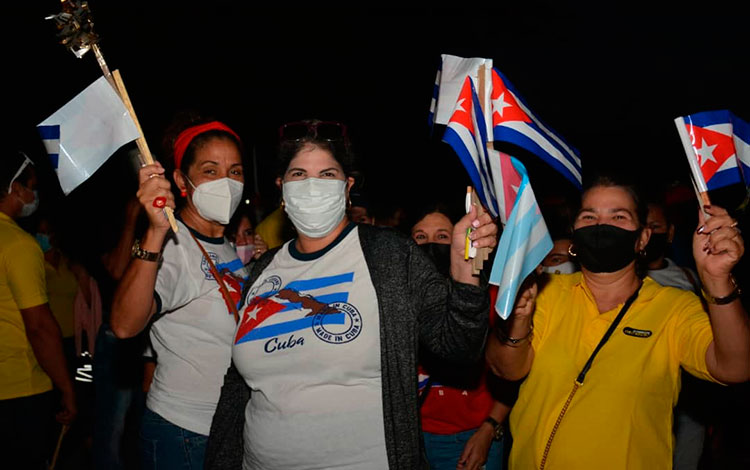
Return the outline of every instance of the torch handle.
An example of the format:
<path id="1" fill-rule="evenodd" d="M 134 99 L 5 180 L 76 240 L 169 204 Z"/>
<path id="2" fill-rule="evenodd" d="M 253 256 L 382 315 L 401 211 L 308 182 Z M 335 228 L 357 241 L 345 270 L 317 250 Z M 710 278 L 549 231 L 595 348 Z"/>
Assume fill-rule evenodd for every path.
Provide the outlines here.
<path id="1" fill-rule="evenodd" d="M 112 74 L 116 85 L 116 88 L 140 135 L 136 140 L 136 143 L 141 156 L 142 162 L 146 164 L 153 164 L 154 160 L 143 134 L 142 130 L 121 77 L 119 70 L 115 70 Z M 164 212 L 169 221 L 172 230 L 177 233 L 178 229 L 172 208 L 164 207 Z"/>

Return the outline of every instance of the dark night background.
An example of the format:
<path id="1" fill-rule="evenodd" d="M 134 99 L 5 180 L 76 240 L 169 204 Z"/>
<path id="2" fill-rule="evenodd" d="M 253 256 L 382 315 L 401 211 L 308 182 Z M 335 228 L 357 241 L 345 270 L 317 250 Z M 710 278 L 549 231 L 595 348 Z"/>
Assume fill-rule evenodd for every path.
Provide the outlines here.
<path id="1" fill-rule="evenodd" d="M 279 202 L 271 167 L 279 124 L 311 117 L 346 122 L 365 172 L 364 187 L 377 211 L 439 197 L 461 201 L 467 178 L 451 148 L 440 142 L 441 125 L 431 137 L 426 119 L 440 53 L 491 58 L 523 94 L 533 112 L 580 150 L 585 176 L 605 166 L 631 171 L 650 186 L 677 180 L 688 181 L 688 166 L 673 123 L 675 116 L 725 107 L 750 120 L 745 20 L 729 11 L 721 17 L 706 14 L 649 16 L 617 12 L 576 16 L 571 8 L 527 12 L 515 7 L 470 14 L 447 9 L 262 9 L 239 6 L 240 2 L 138 2 L 91 0 L 90 4 L 103 53 L 111 69 L 120 69 L 152 152 L 159 156 L 161 134 L 176 110 L 192 108 L 217 116 L 238 131 L 246 145 L 248 164 L 254 149 L 257 156 L 259 190 L 267 210 Z M 5 22 L 11 29 L 4 89 L 10 107 L 7 145 L 22 148 L 38 160 L 45 156 L 34 127 L 101 75 L 92 52 L 79 60 L 57 42 L 54 23 L 43 18 L 60 10 L 57 0 L 42 0 L 29 5 L 9 7 L 15 20 Z M 133 172 L 127 162 L 127 148 L 117 153 L 93 177 L 64 199 L 48 167 L 43 204 L 82 236 L 115 232 L 124 201 L 135 192 Z M 519 157 L 528 167 L 536 194 L 559 193 L 571 200 L 578 196 L 574 188 L 535 157 L 515 148 L 499 147 Z M 743 188 L 731 188 L 727 205 L 736 205 L 742 200 Z M 248 177 L 248 194 L 256 190 Z"/>
<path id="2" fill-rule="evenodd" d="M 678 181 L 689 184 L 689 168 L 672 119 L 678 116 L 713 109 L 728 109 L 750 121 L 748 23 L 745 15 L 712 1 L 693 11 L 686 2 L 657 16 L 655 1 L 639 14 L 624 10 L 576 8 L 570 6 L 480 9 L 474 3 L 458 2 L 456 8 L 298 8 L 287 3 L 272 9 L 241 6 L 251 2 L 205 1 L 201 3 L 156 1 L 90 0 L 90 4 L 103 53 L 112 71 L 119 68 L 151 149 L 158 159 L 162 133 L 177 110 L 194 108 L 216 116 L 234 128 L 245 142 L 248 170 L 254 150 L 257 160 L 257 189 L 249 172 L 245 185 L 249 198 L 258 190 L 266 212 L 280 202 L 272 171 L 278 126 L 283 123 L 308 118 L 346 122 L 366 175 L 362 185 L 379 213 L 399 204 L 408 207 L 436 198 L 462 203 L 468 178 L 452 150 L 440 141 L 444 127 L 430 135 L 427 118 L 440 53 L 490 58 L 523 95 L 533 112 L 580 150 L 585 178 L 605 167 L 630 173 L 651 190 Z M 5 34 L 3 79 L 5 152 L 23 149 L 35 160 L 43 182 L 41 211 L 57 222 L 58 240 L 74 256 L 93 263 L 103 251 L 112 248 L 121 229 L 125 204 L 136 192 L 135 170 L 127 156 L 134 143 L 117 152 L 96 174 L 67 197 L 63 197 L 34 127 L 102 75 L 92 52 L 78 60 L 57 41 L 55 25 L 43 17 L 61 11 L 58 0 L 4 2 L 2 22 Z M 747 386 L 731 388 L 710 406 L 718 421 L 731 423 L 722 439 L 726 447 L 713 452 L 716 461 L 747 461 Z M 500 146 L 526 163 L 538 198 L 557 194 L 571 202 L 579 197 L 572 185 L 533 156 L 519 150 Z M 734 210 L 744 198 L 744 188 L 738 185 L 711 195 L 714 201 Z M 690 239 L 697 210 L 688 185 L 683 242 Z M 746 216 L 740 213 L 744 231 L 750 234 Z M 748 276 L 738 276 L 748 293 Z M 743 464 L 713 468 L 749 468 Z"/>

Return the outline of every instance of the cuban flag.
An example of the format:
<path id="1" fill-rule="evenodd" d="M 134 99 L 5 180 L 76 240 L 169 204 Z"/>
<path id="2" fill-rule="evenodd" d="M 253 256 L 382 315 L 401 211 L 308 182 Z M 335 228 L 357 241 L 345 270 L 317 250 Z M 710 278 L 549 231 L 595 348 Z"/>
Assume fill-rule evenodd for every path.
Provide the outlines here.
<path id="1" fill-rule="evenodd" d="M 517 293 L 521 284 L 526 277 L 533 272 L 552 248 L 553 243 L 532 190 L 526 169 L 517 159 L 510 157 L 513 165 L 522 180 L 508 221 L 502 233 L 497 250 L 490 277 L 490 283 L 498 286 L 497 300 L 495 304 L 496 311 L 501 318 L 506 319 L 511 314 Z"/>
<path id="2" fill-rule="evenodd" d="M 444 135 L 442 140 L 449 144 L 457 154 L 468 174 L 482 203 L 494 217 L 498 217 L 500 213 L 490 166 L 489 156 L 487 150 L 487 138 L 485 122 L 472 80 L 469 76 L 466 76 Z"/>
<path id="3" fill-rule="evenodd" d="M 568 144 L 553 130 L 540 121 L 531 111 L 515 88 L 501 72 L 493 67 L 492 72 L 492 90 L 491 95 L 493 140 L 511 143 L 525 149 L 541 158 L 566 178 L 578 188 L 582 189 L 582 181 L 581 162 L 579 152 Z"/>
<path id="4" fill-rule="evenodd" d="M 492 148 L 488 143 L 486 127 L 473 80 L 467 76 L 465 80 L 443 138 L 456 152 L 464 166 L 483 204 L 494 217 L 499 217 L 502 224 L 506 224 L 514 203 L 521 180 L 511 161 L 511 157 Z"/>
<path id="5" fill-rule="evenodd" d="M 732 114 L 733 138 L 737 159 L 741 169 L 744 181 L 746 186 L 750 186 L 750 123 L 743 120 Z"/>
<path id="6" fill-rule="evenodd" d="M 702 112 L 676 118 L 675 122 L 685 150 L 697 188 L 701 192 L 718 189 L 733 184 L 742 183 L 742 174 L 739 161 L 744 158 L 746 162 L 750 162 L 750 155 L 748 143 L 750 137 L 747 124 L 735 117 L 727 110 L 719 110 Z M 734 134 L 735 121 L 739 135 Z"/>
<path id="7" fill-rule="evenodd" d="M 101 77 L 60 109 L 37 126 L 53 167 L 56 171 L 62 190 L 66 195 L 87 179 L 121 146 L 141 136 L 119 96 L 105 78 Z"/>

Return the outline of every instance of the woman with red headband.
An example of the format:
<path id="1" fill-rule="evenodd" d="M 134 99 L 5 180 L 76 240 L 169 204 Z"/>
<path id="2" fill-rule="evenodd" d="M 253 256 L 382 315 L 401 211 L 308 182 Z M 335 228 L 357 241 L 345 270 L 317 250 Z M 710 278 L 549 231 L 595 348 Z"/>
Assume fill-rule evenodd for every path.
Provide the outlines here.
<path id="1" fill-rule="evenodd" d="M 157 363 L 141 426 L 143 469 L 202 468 L 207 437 L 219 395 L 224 373 L 229 365 L 237 305 L 246 271 L 235 250 L 224 236 L 225 227 L 242 198 L 244 180 L 239 136 L 227 126 L 217 121 L 188 125 L 173 139 L 168 139 L 175 163 L 173 178 L 185 203 L 176 215 L 178 230 L 173 234 L 163 209 L 176 207 L 170 183 L 164 176 L 165 170 L 158 162 L 141 168 L 139 175 L 140 185 L 137 195 L 149 218 L 149 226 L 142 239 L 134 244 L 131 261 L 115 294 L 111 317 L 112 329 L 119 338 L 132 337 L 151 324 L 150 336 Z"/>

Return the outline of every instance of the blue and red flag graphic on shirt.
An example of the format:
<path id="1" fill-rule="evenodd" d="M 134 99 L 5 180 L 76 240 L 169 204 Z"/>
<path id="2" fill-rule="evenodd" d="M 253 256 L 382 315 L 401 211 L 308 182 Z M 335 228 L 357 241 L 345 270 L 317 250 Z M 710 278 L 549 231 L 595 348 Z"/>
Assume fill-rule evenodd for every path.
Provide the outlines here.
<path id="1" fill-rule="evenodd" d="M 336 275 L 309 279 L 295 280 L 280 288 L 256 295 L 248 295 L 249 300 L 242 313 L 240 324 L 235 339 L 235 344 L 263 339 L 311 328 L 316 314 L 323 325 L 344 325 L 347 316 L 329 305 L 341 302 L 348 302 L 349 290 L 354 278 L 353 271 Z M 300 318 L 300 312 L 306 313 Z"/>

